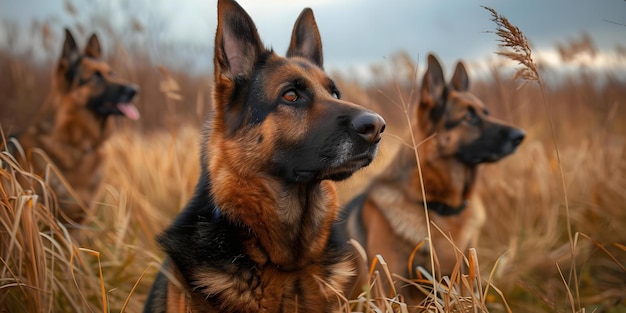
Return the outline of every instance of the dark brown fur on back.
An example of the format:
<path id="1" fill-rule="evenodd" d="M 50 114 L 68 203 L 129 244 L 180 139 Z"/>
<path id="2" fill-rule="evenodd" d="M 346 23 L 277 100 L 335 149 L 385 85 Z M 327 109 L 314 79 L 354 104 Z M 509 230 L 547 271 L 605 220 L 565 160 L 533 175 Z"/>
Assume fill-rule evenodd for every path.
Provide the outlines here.
<path id="1" fill-rule="evenodd" d="M 469 80 L 463 63 L 458 63 L 452 80 L 446 85 L 440 64 L 433 55 L 428 55 L 428 70 L 424 76 L 421 88 L 421 98 L 411 130 L 416 134 L 417 142 L 425 140 L 418 148 L 418 152 L 426 199 L 422 195 L 422 186 L 414 149 L 406 146 L 401 147 L 395 158 L 381 175 L 373 180 L 364 193 L 358 196 L 346 206 L 340 222 L 335 225 L 336 234 L 345 239 L 356 239 L 365 249 L 370 262 L 377 254 L 382 255 L 392 272 L 408 278 L 415 278 L 415 267 L 421 266 L 430 271 L 430 261 L 425 206 L 427 206 L 430 220 L 442 230 L 442 232 L 431 226 L 431 238 L 437 261 L 436 270 L 437 274 L 450 275 L 457 263 L 457 248 L 463 252 L 474 242 L 486 217 L 482 203 L 473 193 L 479 164 L 487 162 L 494 162 L 512 153 L 525 137 L 523 131 L 490 117 L 484 104 L 475 96 L 468 92 Z M 396 286 L 409 304 L 416 304 L 423 297 L 416 288 L 398 279 Z M 360 262 L 359 279 L 354 290 L 357 295 L 367 280 L 366 264 Z M 423 244 L 416 254 L 411 254 L 419 244 Z M 452 237 L 454 246 L 444 235 Z"/>
<path id="2" fill-rule="evenodd" d="M 333 180 L 343 180 L 370 163 L 376 154 L 384 125 L 381 117 L 357 105 L 342 100 L 334 82 L 324 73 L 321 41 L 312 11 L 306 8 L 296 20 L 286 58 L 264 48 L 250 16 L 233 0 L 219 0 L 214 62 L 215 70 L 214 110 L 206 125 L 206 133 L 203 140 L 202 171 L 193 197 L 174 222 L 157 240 L 169 256 L 154 285 L 144 312 L 336 312 L 342 307 L 341 291 L 353 273 L 346 249 L 329 240 L 331 226 L 339 211 Z M 171 273 L 171 281 L 164 273 Z"/>
<path id="3" fill-rule="evenodd" d="M 42 177 L 48 172 L 49 159 L 62 175 L 57 175 L 53 170 L 46 178 L 56 195 L 60 209 L 55 209 L 58 218 L 65 223 L 80 223 L 98 191 L 102 177 L 102 168 L 104 163 L 103 144 L 110 136 L 113 129 L 112 115 L 125 115 L 136 120 L 139 116 L 135 107 L 130 103 L 136 93 L 136 88 L 115 78 L 109 65 L 102 60 L 100 44 L 95 34 L 91 36 L 83 53 L 79 52 L 76 44 L 70 32 L 66 29 L 64 42 L 61 56 L 53 72 L 51 91 L 32 125 L 16 136 L 18 144 L 11 144 L 9 148 L 18 161 L 27 169 Z M 24 179 L 23 182 L 39 192 L 41 187 L 31 180 Z"/>

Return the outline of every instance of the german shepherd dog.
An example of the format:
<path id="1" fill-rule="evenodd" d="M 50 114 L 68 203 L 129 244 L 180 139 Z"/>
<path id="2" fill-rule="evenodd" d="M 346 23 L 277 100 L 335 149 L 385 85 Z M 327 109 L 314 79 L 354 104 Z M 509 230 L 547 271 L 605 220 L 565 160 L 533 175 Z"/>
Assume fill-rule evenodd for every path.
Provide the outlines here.
<path id="1" fill-rule="evenodd" d="M 205 135 L 202 141 L 201 174 L 192 198 L 175 220 L 157 239 L 168 257 L 151 290 L 143 312 L 336 312 L 342 308 L 341 292 L 353 272 L 348 250 L 329 239 L 331 227 L 340 210 L 333 181 L 343 180 L 371 162 L 376 155 L 385 123 L 380 116 L 355 104 L 341 100 L 336 86 L 323 70 L 322 44 L 312 10 L 306 7 L 296 20 L 286 58 L 265 48 L 249 15 L 234 0 L 218 0 L 218 24 L 215 38 L 213 112 L 206 124 Z"/>
<path id="2" fill-rule="evenodd" d="M 514 152 L 525 136 L 524 131 L 501 122 L 489 116 L 485 104 L 470 92 L 468 75 L 462 62 L 458 62 L 452 81 L 446 85 L 441 65 L 432 53 L 428 58 L 428 65 L 421 88 L 421 98 L 411 128 L 419 142 L 425 140 L 418 148 L 426 200 L 422 195 L 422 187 L 414 149 L 407 146 L 402 147 L 390 164 L 363 192 L 347 204 L 335 229 L 336 233 L 358 241 L 365 248 L 369 261 L 379 254 L 385 259 L 391 272 L 407 278 L 415 278 L 410 275 L 418 265 L 430 270 L 430 255 L 427 241 L 413 256 L 413 250 L 427 239 L 427 228 L 424 206 L 426 205 L 431 222 L 437 225 L 445 235 L 450 236 L 456 247 L 462 251 L 466 250 L 476 237 L 485 219 L 484 208 L 477 197 L 472 194 L 477 177 L 479 165 L 486 162 L 494 162 Z M 450 275 L 457 261 L 456 249 L 440 232 L 431 226 L 432 242 L 440 273 L 444 275 Z M 424 295 L 418 295 L 418 289 L 398 280 L 396 287 L 410 304 L 417 302 Z M 363 262 L 359 267 L 359 277 L 356 294 L 363 283 L 367 283 L 367 273 Z"/>
<path id="3" fill-rule="evenodd" d="M 63 179 L 53 173 L 46 178 L 56 195 L 61 210 L 54 209 L 56 217 L 66 223 L 81 223 L 99 190 L 104 162 L 103 144 L 110 135 L 114 127 L 114 122 L 111 116 L 123 115 L 134 120 L 139 118 L 138 110 L 131 102 L 137 92 L 137 88 L 120 80 L 114 74 L 110 66 L 102 58 L 101 46 L 95 33 L 90 38 L 83 53 L 79 52 L 77 45 L 70 31 L 66 29 L 64 42 L 61 55 L 53 72 L 51 90 L 33 123 L 21 133 L 13 136 L 20 144 L 10 140 L 9 149 L 21 165 L 43 178 L 49 163 L 44 154 L 59 170 Z M 39 186 L 31 186 L 36 190 L 40 190 Z"/>

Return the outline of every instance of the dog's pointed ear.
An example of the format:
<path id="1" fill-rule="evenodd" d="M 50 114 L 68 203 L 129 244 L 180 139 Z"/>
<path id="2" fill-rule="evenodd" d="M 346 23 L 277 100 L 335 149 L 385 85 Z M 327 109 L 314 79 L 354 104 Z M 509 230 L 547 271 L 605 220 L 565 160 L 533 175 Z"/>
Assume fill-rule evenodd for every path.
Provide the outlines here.
<path id="1" fill-rule="evenodd" d="M 69 66 L 73 62 L 79 57 L 78 47 L 70 31 L 66 27 L 65 32 L 65 39 L 63 45 L 60 61 L 66 65 L 64 66 Z"/>
<path id="2" fill-rule="evenodd" d="M 305 8 L 301 13 L 295 22 L 289 47 L 286 56 L 291 57 L 298 56 L 306 58 L 310 60 L 321 68 L 323 68 L 323 56 L 321 38 L 312 10 L 309 8 Z"/>
<path id="3" fill-rule="evenodd" d="M 428 103 L 433 106 L 443 97 L 445 90 L 445 81 L 443 71 L 441 66 L 438 60 L 433 54 L 428 54 L 428 66 L 425 74 L 422 81 L 421 94 L 421 102 Z"/>
<path id="4" fill-rule="evenodd" d="M 215 43 L 215 50 L 214 61 L 216 82 L 222 74 L 232 80 L 238 76 L 249 77 L 259 56 L 265 49 L 258 34 L 256 27 L 251 18 L 238 3 L 232 0 L 218 0 L 218 22 Z"/>
<path id="5" fill-rule="evenodd" d="M 460 91 L 468 91 L 469 89 L 469 80 L 467 72 L 463 62 L 459 61 L 456 66 L 456 68 L 450 84 L 453 90 Z"/>
<path id="6" fill-rule="evenodd" d="M 431 129 L 429 125 L 440 119 L 444 112 L 445 108 L 445 97 L 446 89 L 444 76 L 442 68 L 438 60 L 433 54 L 428 54 L 428 65 L 422 81 L 421 92 L 421 97 L 418 109 L 418 119 L 421 127 L 425 130 Z"/>
<path id="7" fill-rule="evenodd" d="M 101 46 L 98 38 L 96 34 L 92 34 L 89 39 L 87 45 L 85 49 L 85 55 L 89 57 L 96 58 L 101 58 L 102 54 L 101 50 Z"/>
<path id="8" fill-rule="evenodd" d="M 65 37 L 60 57 L 56 67 L 56 74 L 62 77 L 58 82 L 65 81 L 69 82 L 72 78 L 73 75 L 70 70 L 75 62 L 79 59 L 80 56 L 76 42 L 73 37 L 70 31 L 66 27 L 65 31 Z"/>

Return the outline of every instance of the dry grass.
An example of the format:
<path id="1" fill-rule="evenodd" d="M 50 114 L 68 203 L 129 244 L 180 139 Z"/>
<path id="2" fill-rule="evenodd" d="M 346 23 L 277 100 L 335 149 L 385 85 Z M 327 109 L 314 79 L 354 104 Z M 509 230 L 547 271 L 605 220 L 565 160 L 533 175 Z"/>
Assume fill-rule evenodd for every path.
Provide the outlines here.
<path id="1" fill-rule="evenodd" d="M 5 151 L 0 157 L 6 168 L 0 169 L 0 199 L 3 208 L 0 215 L 2 243 L 0 247 L 0 260 L 4 265 L 0 271 L 0 312 L 55 312 L 59 311 L 98 312 L 119 311 L 123 306 L 130 312 L 139 312 L 152 280 L 139 280 L 145 272 L 153 276 L 161 261 L 160 253 L 153 240 L 155 234 L 165 227 L 190 196 L 199 171 L 198 152 L 198 133 L 195 128 L 180 128 L 175 133 L 161 132 L 148 136 L 132 132 L 115 136 L 107 146 L 110 161 L 107 170 L 108 177 L 99 203 L 82 229 L 71 231 L 54 219 L 49 209 L 53 200 L 51 192 L 47 187 L 43 196 L 34 195 L 16 179 L 17 174 L 32 177 L 36 184 L 46 185 L 46 181 L 19 167 Z"/>
<path id="2" fill-rule="evenodd" d="M 473 92 L 487 103 L 492 114 L 527 129 L 528 137 L 517 152 L 499 163 L 485 166 L 481 174 L 478 189 L 488 210 L 488 220 L 475 251 L 467 255 L 458 254 L 459 265 L 468 264 L 468 274 L 457 272 L 441 281 L 431 279 L 426 271 L 422 272 L 424 292 L 436 287 L 442 297 L 429 299 L 422 307 L 426 311 L 557 312 L 618 312 L 626 310 L 626 112 L 626 83 L 608 74 L 600 76 L 582 72 L 558 82 L 542 82 L 543 89 L 532 83 L 521 87 L 495 67 L 489 80 L 473 83 Z M 210 106 L 208 73 L 201 78 L 186 74 L 184 68 L 159 68 L 135 50 L 127 51 L 120 39 L 110 59 L 120 75 L 137 82 L 143 90 L 139 104 L 144 120 L 142 125 L 120 124 L 120 129 L 107 145 L 109 160 L 102 197 L 84 227 L 73 234 L 53 219 L 49 211 L 54 198 L 47 188 L 43 195 L 33 195 L 15 179 L 14 175 L 31 175 L 15 164 L 5 152 L 0 157 L 4 166 L 0 172 L 0 312 L 139 312 L 163 255 L 152 240 L 171 220 L 189 198 L 199 171 L 199 123 Z M 382 114 L 390 126 L 380 155 L 372 166 L 339 185 L 341 201 L 345 202 L 390 161 L 399 142 L 389 134 L 402 135 L 406 130 L 406 112 L 390 103 L 413 103 L 414 74 L 394 79 L 383 79 L 366 88 L 357 80 L 338 79 L 344 97 L 372 108 Z M 38 65 L 20 53 L 0 48 L 0 71 L 7 74 L 0 85 L 0 121 L 5 131 L 21 130 L 48 91 L 50 63 Z M 376 284 L 380 276 L 400 278 L 384 271 L 371 273 L 373 285 L 362 297 L 350 300 L 353 312 L 405 312 L 406 307 L 393 291 Z M 402 53 L 389 66 L 410 68 L 413 73 L 418 66 Z M 550 69 L 535 67 L 538 80 Z M 384 256 L 369 263 L 384 265 Z M 35 177 L 33 181 L 45 186 L 45 180 Z M 57 54 L 53 43 L 51 54 Z"/>
<path id="3" fill-rule="evenodd" d="M 586 311 L 581 302 L 580 281 L 578 275 L 577 259 L 579 254 L 585 254 L 587 250 L 584 244 L 579 247 L 579 234 L 593 241 L 593 239 L 578 231 L 574 234 L 571 211 L 569 203 L 568 188 L 561 151 L 556 136 L 553 118 L 546 100 L 544 85 L 532 56 L 532 51 L 526 38 L 521 31 L 504 17 L 491 8 L 483 7 L 490 12 L 497 27 L 497 34 L 501 42 L 500 47 L 509 50 L 497 51 L 498 54 L 517 62 L 522 65 L 515 74 L 514 79 L 522 79 L 526 82 L 536 81 L 540 91 L 544 110 L 548 123 L 560 179 L 563 198 L 565 229 L 569 243 L 569 264 L 565 265 L 569 268 L 567 278 L 562 271 L 563 265 L 560 265 L 558 259 L 553 258 L 567 294 L 567 303 L 573 312 Z M 607 250 L 597 241 L 596 245 L 600 248 L 624 271 L 624 266 Z M 611 173 L 604 172 L 606 178 Z M 621 298 L 622 294 L 617 296 Z"/>
<path id="4" fill-rule="evenodd" d="M 60 307 L 73 311 L 87 311 L 90 307 L 88 298 L 105 299 L 99 288 L 99 277 L 93 272 L 94 268 L 90 266 L 91 258 L 84 252 L 90 253 L 76 245 L 67 229 L 55 220 L 50 208 L 55 200 L 45 181 L 20 168 L 9 155 L 3 152 L 0 159 L 3 166 L 0 170 L 0 203 L 2 207 L 0 214 L 0 234 L 2 239 L 0 245 L 0 261 L 3 265 L 0 270 L 0 312 L 50 312 Z M 44 187 L 41 195 L 34 195 L 29 188 L 19 184 L 17 178 L 20 174 L 31 178 L 33 183 Z M 102 301 L 99 306 L 104 310 Z"/>

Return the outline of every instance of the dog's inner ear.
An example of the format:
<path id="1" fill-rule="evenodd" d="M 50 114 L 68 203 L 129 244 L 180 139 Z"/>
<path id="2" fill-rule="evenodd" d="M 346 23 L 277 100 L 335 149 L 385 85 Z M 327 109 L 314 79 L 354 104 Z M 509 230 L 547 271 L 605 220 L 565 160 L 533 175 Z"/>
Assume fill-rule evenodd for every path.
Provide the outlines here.
<path id="1" fill-rule="evenodd" d="M 101 58 L 102 54 L 101 50 L 101 46 L 97 37 L 96 34 L 92 34 L 88 41 L 87 45 L 85 49 L 85 55 L 89 57 L 96 58 Z"/>
<path id="2" fill-rule="evenodd" d="M 289 57 L 293 57 L 297 56 L 306 58 L 308 59 L 321 68 L 323 68 L 323 58 L 321 38 L 312 10 L 309 8 L 305 8 L 301 13 L 296 21 L 294 26 L 290 43 L 286 56 Z"/>
<path id="3" fill-rule="evenodd" d="M 469 79 L 464 65 L 462 62 L 458 62 L 455 70 L 454 75 L 451 81 L 451 85 L 453 89 L 453 90 L 460 91 L 468 91 L 469 89 Z"/>
<path id="4" fill-rule="evenodd" d="M 265 50 L 259 36 L 255 25 L 250 17 L 236 2 L 218 1 L 218 25 L 215 45 L 216 75 L 224 74 L 232 80 L 238 76 L 249 77 L 260 54 Z"/>

